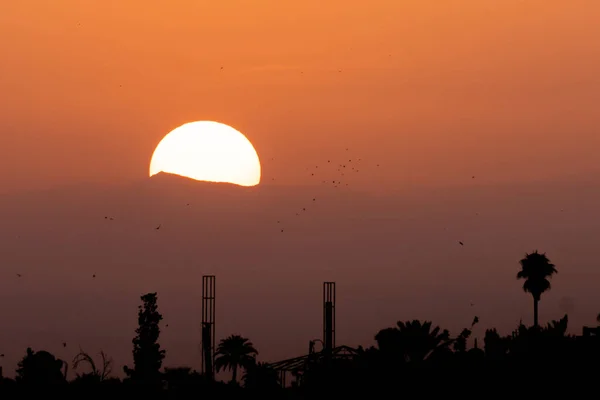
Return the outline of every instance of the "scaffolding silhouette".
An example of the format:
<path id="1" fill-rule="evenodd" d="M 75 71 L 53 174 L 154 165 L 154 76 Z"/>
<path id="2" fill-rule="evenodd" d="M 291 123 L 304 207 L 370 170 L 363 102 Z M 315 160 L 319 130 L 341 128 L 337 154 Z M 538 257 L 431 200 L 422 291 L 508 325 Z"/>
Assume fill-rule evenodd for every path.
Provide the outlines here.
<path id="1" fill-rule="evenodd" d="M 202 278 L 202 361 L 202 373 L 210 379 L 214 379 L 215 338 L 215 305 L 216 279 L 214 275 L 204 275 Z"/>
<path id="2" fill-rule="evenodd" d="M 307 355 L 301 356 L 268 364 L 279 373 L 279 377 L 280 383 L 283 387 L 287 387 L 287 377 L 290 372 L 295 378 L 291 385 L 302 385 L 304 373 L 309 369 L 311 365 L 322 363 L 328 364 L 333 360 L 349 360 L 354 358 L 358 354 L 357 350 L 348 346 L 342 346 L 336 347 L 335 328 L 335 315 L 336 291 L 335 282 L 323 282 L 323 340 L 319 339 L 314 339 L 309 341 L 309 351 Z M 321 351 L 315 351 L 315 342 L 322 342 L 323 347 Z"/>
<path id="3" fill-rule="evenodd" d="M 335 313 L 336 291 L 335 282 L 323 282 L 323 335 L 324 351 L 329 355 L 334 347 L 335 349 Z"/>

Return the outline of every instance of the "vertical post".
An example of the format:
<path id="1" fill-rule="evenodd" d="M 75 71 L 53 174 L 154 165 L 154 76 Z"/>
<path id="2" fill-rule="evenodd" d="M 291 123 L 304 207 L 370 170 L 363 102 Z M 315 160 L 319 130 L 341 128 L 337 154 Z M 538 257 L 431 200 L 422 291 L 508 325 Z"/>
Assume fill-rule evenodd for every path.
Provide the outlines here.
<path id="1" fill-rule="evenodd" d="M 335 282 L 324 282 L 323 287 L 323 340 L 325 353 L 330 354 L 335 345 L 335 313 L 336 291 Z"/>
<path id="2" fill-rule="evenodd" d="M 285 388 L 286 386 L 286 377 L 287 375 L 285 370 L 280 370 L 279 373 L 279 378 L 281 386 L 281 387 Z"/>
<path id="3" fill-rule="evenodd" d="M 202 360 L 202 373 L 211 380 L 214 379 L 215 334 L 215 305 L 216 283 L 216 279 L 214 275 L 204 275 L 202 278 Z"/>

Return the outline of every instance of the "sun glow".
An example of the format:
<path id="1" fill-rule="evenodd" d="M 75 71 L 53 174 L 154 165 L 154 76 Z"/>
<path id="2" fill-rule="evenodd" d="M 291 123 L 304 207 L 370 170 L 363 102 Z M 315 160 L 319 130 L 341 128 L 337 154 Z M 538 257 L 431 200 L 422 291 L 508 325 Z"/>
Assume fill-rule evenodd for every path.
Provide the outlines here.
<path id="1" fill-rule="evenodd" d="M 212 121 L 198 121 L 185 124 L 173 130 L 164 137 L 155 149 L 151 160 L 149 173 L 151 177 L 160 172 L 164 172 L 178 175 L 201 181 L 218 182 L 226 182 L 243 186 L 254 186 L 260 184 L 261 170 L 259 158 L 256 151 L 251 143 L 242 133 L 227 125 Z"/>

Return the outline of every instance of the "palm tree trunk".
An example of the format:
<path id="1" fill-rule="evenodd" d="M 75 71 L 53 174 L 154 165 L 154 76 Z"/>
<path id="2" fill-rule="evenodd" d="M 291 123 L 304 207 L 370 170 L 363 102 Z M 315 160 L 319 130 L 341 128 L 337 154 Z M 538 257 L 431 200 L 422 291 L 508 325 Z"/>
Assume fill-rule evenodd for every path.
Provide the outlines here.
<path id="1" fill-rule="evenodd" d="M 535 297 L 534 298 L 534 327 L 538 328 L 537 327 L 539 326 L 538 321 L 538 307 L 539 299 Z"/>
<path id="2" fill-rule="evenodd" d="M 237 365 L 234 365 L 232 372 L 232 382 L 235 383 L 237 382 Z"/>

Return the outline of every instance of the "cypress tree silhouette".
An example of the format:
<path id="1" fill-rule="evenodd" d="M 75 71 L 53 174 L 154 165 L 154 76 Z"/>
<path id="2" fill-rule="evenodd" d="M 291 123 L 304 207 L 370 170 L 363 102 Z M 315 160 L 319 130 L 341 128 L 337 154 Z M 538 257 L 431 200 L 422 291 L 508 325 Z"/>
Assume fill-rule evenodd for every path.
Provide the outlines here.
<path id="1" fill-rule="evenodd" d="M 132 341 L 133 345 L 133 349 L 134 369 L 124 366 L 124 371 L 131 380 L 135 382 L 153 386 L 161 384 L 161 373 L 160 371 L 165 354 L 165 350 L 161 349 L 158 341 L 160 333 L 159 323 L 162 319 L 162 315 L 158 312 L 157 299 L 157 293 L 150 293 L 140 296 L 143 304 L 138 307 L 138 323 L 139 327 L 136 330 L 136 335 Z"/>
<path id="2" fill-rule="evenodd" d="M 550 262 L 545 253 L 539 253 L 537 250 L 532 253 L 526 254 L 524 258 L 520 260 L 521 271 L 518 272 L 517 279 L 524 279 L 523 290 L 531 294 L 534 301 L 534 327 L 539 328 L 538 311 L 538 304 L 541 298 L 541 294 L 551 288 L 549 278 L 557 272 L 555 265 Z"/>

